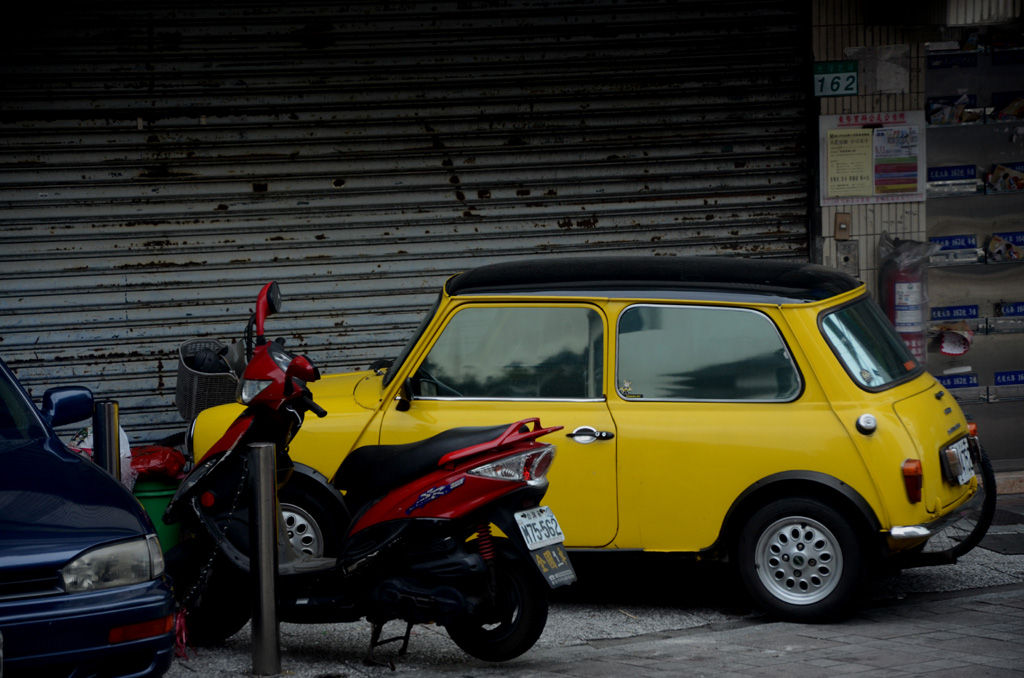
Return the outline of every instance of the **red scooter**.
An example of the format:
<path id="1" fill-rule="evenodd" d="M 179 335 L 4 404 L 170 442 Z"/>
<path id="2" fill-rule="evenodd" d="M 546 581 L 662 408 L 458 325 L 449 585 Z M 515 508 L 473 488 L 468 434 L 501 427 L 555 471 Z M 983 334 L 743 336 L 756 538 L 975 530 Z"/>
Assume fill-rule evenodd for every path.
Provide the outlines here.
<path id="1" fill-rule="evenodd" d="M 346 622 L 366 618 L 373 626 L 367 661 L 375 662 L 374 649 L 385 642 L 402 641 L 401 655 L 407 650 L 411 628 L 416 623 L 434 622 L 444 626 L 455 643 L 470 655 L 488 661 L 504 661 L 520 655 L 533 646 L 547 622 L 547 589 L 575 582 L 575 574 L 562 545 L 563 535 L 551 510 L 539 505 L 547 489 L 546 474 L 555 455 L 554 447 L 536 440 L 562 427 L 542 428 L 537 418 L 501 426 L 456 428 L 419 442 L 402 445 L 375 445 L 358 448 L 345 457 L 332 480 L 290 462 L 287 449 L 308 411 L 325 416 L 306 385 L 320 378 L 319 370 L 307 357 L 290 354 L 279 341 L 265 340 L 264 320 L 281 309 L 279 285 L 269 282 L 259 293 L 256 309 L 246 329 L 247 362 L 238 389 L 240 403 L 247 406 L 219 440 L 197 463 L 168 505 L 163 521 L 182 524 L 183 541 L 167 553 L 167 567 L 174 579 L 176 597 L 184 611 L 191 643 L 217 644 L 240 629 L 250 617 L 249 558 L 249 477 L 247 447 L 254 442 L 275 444 L 279 498 L 285 514 L 279 513 L 277 608 L 281 621 L 300 623 Z M 334 533 L 321 536 L 334 545 L 321 555 L 302 552 L 302 515 L 316 509 L 318 528 Z M 407 622 L 404 636 L 381 641 L 382 626 L 391 619 Z M 491 535 L 495 525 L 505 537 Z"/>

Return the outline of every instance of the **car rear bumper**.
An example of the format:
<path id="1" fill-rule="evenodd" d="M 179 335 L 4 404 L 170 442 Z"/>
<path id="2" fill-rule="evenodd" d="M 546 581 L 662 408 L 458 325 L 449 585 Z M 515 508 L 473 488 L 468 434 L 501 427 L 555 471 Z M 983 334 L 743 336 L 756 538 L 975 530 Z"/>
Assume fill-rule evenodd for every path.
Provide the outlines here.
<path id="1" fill-rule="evenodd" d="M 893 526 L 890 530 L 890 536 L 896 540 L 920 540 L 928 538 L 940 532 L 946 527 L 971 512 L 980 509 L 985 497 L 984 492 L 978 491 L 968 500 L 952 511 L 929 523 L 905 526 Z"/>
<path id="2" fill-rule="evenodd" d="M 174 605 L 169 584 L 163 580 L 155 580 L 146 584 L 81 594 L 52 596 L 0 602 L 0 627 L 4 640 L 4 670 L 6 676 L 31 675 L 46 666 L 46 675 L 62 675 L 65 666 L 67 676 L 99 674 L 113 678 L 131 678 L 162 675 L 171 665 L 174 649 L 174 630 L 114 644 L 110 642 L 110 630 L 164 619 L 174 614 Z"/>

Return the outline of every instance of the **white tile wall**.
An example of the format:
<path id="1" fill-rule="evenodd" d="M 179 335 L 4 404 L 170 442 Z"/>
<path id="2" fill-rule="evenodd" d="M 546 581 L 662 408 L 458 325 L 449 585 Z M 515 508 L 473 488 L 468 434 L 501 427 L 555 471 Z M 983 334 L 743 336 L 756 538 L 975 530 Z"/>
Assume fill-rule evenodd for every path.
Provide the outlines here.
<path id="1" fill-rule="evenodd" d="M 820 115 L 924 110 L 924 45 L 900 26 L 883 26 L 865 25 L 863 18 L 863 3 L 858 0 L 814 0 L 812 16 L 812 45 L 814 62 L 845 60 L 844 48 L 857 47 L 910 44 L 911 66 L 908 93 L 882 95 L 863 93 L 864 83 L 861 77 L 861 96 L 825 97 L 820 99 Z M 926 240 L 925 230 L 926 202 L 821 207 L 821 242 L 822 264 L 838 267 L 836 243 L 834 236 L 835 213 L 850 213 L 852 217 L 851 240 L 857 241 L 859 257 L 859 275 L 874 293 L 877 271 L 877 244 L 882 231 L 903 239 Z"/>

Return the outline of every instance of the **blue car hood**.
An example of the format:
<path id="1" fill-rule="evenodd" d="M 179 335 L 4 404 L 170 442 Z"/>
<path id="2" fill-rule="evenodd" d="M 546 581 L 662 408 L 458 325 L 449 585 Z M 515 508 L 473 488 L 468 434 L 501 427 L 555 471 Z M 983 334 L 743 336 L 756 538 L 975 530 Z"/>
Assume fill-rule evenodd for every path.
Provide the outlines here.
<path id="1" fill-rule="evenodd" d="M 0 572 L 25 569 L 60 567 L 82 552 L 95 546 L 137 537 L 152 530 L 143 508 L 130 492 L 102 469 L 90 461 L 65 449 L 55 440 L 39 440 L 14 445 L 0 441 Z"/>

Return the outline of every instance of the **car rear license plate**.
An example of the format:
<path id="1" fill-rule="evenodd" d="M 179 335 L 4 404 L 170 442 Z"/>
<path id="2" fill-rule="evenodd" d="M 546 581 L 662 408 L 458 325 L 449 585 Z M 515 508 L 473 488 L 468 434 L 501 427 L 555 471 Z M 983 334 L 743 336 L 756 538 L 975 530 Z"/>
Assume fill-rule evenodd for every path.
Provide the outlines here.
<path id="1" fill-rule="evenodd" d="M 564 541 L 564 535 L 551 509 L 545 506 L 541 506 L 517 512 L 514 516 L 528 548 L 532 551 Z"/>
<path id="2" fill-rule="evenodd" d="M 967 484 L 975 475 L 968 439 L 965 437 L 945 449 L 944 453 L 946 454 L 948 466 L 951 469 L 950 474 L 955 476 L 954 480 L 961 485 Z"/>

